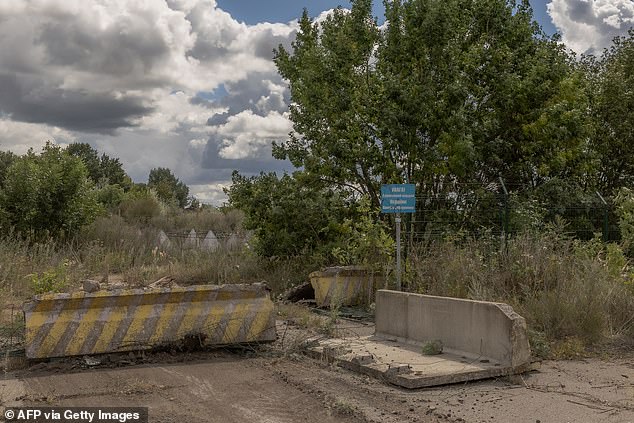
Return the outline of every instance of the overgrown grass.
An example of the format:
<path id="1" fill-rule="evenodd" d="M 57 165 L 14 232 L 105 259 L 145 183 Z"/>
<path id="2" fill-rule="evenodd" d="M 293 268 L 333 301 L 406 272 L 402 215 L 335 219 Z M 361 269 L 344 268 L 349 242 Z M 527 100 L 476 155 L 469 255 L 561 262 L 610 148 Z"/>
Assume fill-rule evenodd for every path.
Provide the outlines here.
<path id="1" fill-rule="evenodd" d="M 174 211 L 152 218 L 150 222 L 151 226 L 166 231 L 187 231 L 194 229 L 197 231 L 207 231 L 211 230 L 217 234 L 229 233 L 242 231 L 242 223 L 244 216 L 240 210 L 234 209 L 230 209 L 225 212 L 215 209 L 202 209 L 195 211 Z"/>
<path id="2" fill-rule="evenodd" d="M 497 239 L 472 240 L 460 243 L 439 242 L 424 251 L 415 251 L 409 256 L 407 279 L 410 290 L 422 293 L 510 303 L 527 321 L 536 352 L 546 355 L 550 352 L 549 344 L 556 340 L 566 340 L 571 345 L 580 340 L 586 345 L 599 342 L 609 337 L 634 335 L 634 290 L 631 283 L 632 275 L 624 255 L 616 244 L 603 244 L 599 239 L 588 242 L 576 241 L 556 231 L 548 231 L 541 234 L 527 234 L 514 237 L 502 246 Z"/>
<path id="3" fill-rule="evenodd" d="M 476 240 L 440 241 L 425 249 L 411 251 L 407 259 L 404 285 L 410 291 L 438 295 L 506 302 L 527 319 L 533 350 L 539 356 L 575 357 L 581 345 L 591 345 L 613 337 L 634 337 L 634 273 L 620 247 L 615 244 L 605 244 L 598 239 L 588 242 L 576 241 L 554 230 L 541 233 L 515 236 L 502 246 L 499 239 L 489 238 Z M 5 310 L 20 303 L 31 295 L 52 290 L 73 290 L 79 287 L 81 279 L 89 278 L 107 281 L 114 276 L 129 286 L 144 286 L 164 276 L 170 276 L 180 285 L 267 282 L 276 295 L 297 284 L 307 281 L 308 274 L 325 264 L 319 256 L 303 256 L 287 258 L 263 258 L 256 255 L 245 245 L 233 250 L 221 248 L 215 251 L 181 247 L 160 249 L 157 244 L 158 231 L 172 224 L 178 229 L 193 227 L 221 231 L 241 228 L 240 214 L 209 213 L 167 217 L 157 225 L 149 223 L 131 223 L 118 216 L 100 218 L 82 231 L 81 235 L 70 242 L 60 243 L 53 240 L 36 243 L 9 236 L 0 238 L 0 302 Z"/>
<path id="4" fill-rule="evenodd" d="M 247 283 L 266 281 L 277 295 L 291 286 L 306 281 L 308 273 L 319 267 L 318 263 L 304 257 L 281 259 L 258 258 L 245 244 L 233 249 L 219 248 L 215 251 L 198 248 L 184 248 L 180 243 L 170 248 L 160 248 L 157 241 L 160 228 L 147 223 L 130 223 L 118 215 L 100 218 L 85 228 L 77 238 L 63 243 L 51 240 L 35 243 L 15 237 L 0 237 L 0 301 L 4 303 L 19 302 L 36 293 L 70 291 L 79 288 L 81 279 L 88 278 L 107 281 L 113 277 L 129 286 L 144 286 L 164 276 L 170 276 L 180 285 L 203 284 Z M 161 224 L 174 223 L 178 229 L 191 226 L 213 229 L 219 232 L 241 228 L 241 213 L 230 212 L 225 214 L 216 211 L 184 213 L 173 222 L 168 218 Z"/>
<path id="5" fill-rule="evenodd" d="M 18 301 L 37 291 L 39 284 L 43 290 L 46 284 L 57 285 L 61 280 L 53 278 L 52 273 L 56 273 L 62 268 L 67 279 L 76 279 L 76 254 L 72 246 L 60 244 L 53 241 L 33 243 L 14 237 L 0 238 L 0 291 L 5 302 Z"/>

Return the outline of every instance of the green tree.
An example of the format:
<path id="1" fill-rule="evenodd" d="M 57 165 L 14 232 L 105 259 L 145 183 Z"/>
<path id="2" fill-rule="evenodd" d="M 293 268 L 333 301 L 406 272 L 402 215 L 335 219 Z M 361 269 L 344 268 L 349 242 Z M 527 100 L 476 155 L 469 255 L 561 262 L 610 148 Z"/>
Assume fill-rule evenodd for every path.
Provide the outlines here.
<path id="1" fill-rule="evenodd" d="M 95 193 L 97 201 L 104 206 L 107 210 L 112 211 L 116 210 L 118 206 L 122 203 L 125 198 L 125 191 L 117 184 L 110 184 L 97 188 Z"/>
<path id="2" fill-rule="evenodd" d="M 174 175 L 170 169 L 158 167 L 160 168 L 154 168 L 150 171 L 148 181 L 148 187 L 156 191 L 159 198 L 160 199 L 167 204 L 172 204 L 184 209 L 189 204 L 189 188 Z"/>
<path id="3" fill-rule="evenodd" d="M 379 30 L 371 14 L 371 1 L 367 0 L 353 2 L 351 14 L 337 8 L 321 25 L 313 23 L 305 10 L 300 20 L 300 29 L 289 53 L 281 44 L 275 54 L 275 62 L 281 75 L 289 81 L 292 100 L 290 112 L 295 131 L 285 143 L 274 146 L 274 155 L 281 160 L 287 158 L 297 167 L 302 167 L 326 181 L 341 186 L 352 186 L 370 197 L 374 206 L 379 205 L 378 181 L 395 166 L 389 152 L 376 136 L 374 125 L 377 81 L 373 63 L 373 52 L 379 37 Z"/>
<path id="4" fill-rule="evenodd" d="M 8 169 L 11 165 L 18 157 L 13 153 L 9 151 L 0 151 L 0 189 L 3 185 L 4 181 Z"/>
<path id="5" fill-rule="evenodd" d="M 112 158 L 105 154 L 99 156 L 98 151 L 86 143 L 72 143 L 65 150 L 73 156 L 80 158 L 84 163 L 88 171 L 90 179 L 97 185 L 103 186 L 108 185 L 118 185 L 126 191 L 131 188 L 131 180 L 124 170 L 119 158 Z"/>
<path id="6" fill-rule="evenodd" d="M 139 222 L 148 223 L 152 218 L 160 215 L 163 211 L 163 207 L 158 197 L 157 193 L 146 185 L 142 184 L 134 184 L 130 190 L 124 194 L 118 209 L 121 215 L 129 222 Z"/>
<path id="7" fill-rule="evenodd" d="M 324 247 L 338 239 L 341 233 L 341 224 L 349 213 L 344 199 L 337 193 L 330 189 L 324 188 L 318 181 L 312 180 L 299 172 L 292 176 L 286 174 L 279 178 L 274 172 L 253 177 L 245 177 L 234 171 L 232 175 L 232 185 L 226 192 L 229 197 L 229 204 L 245 213 L 244 228 L 254 230 L 255 240 L 254 248 L 258 254 L 265 256 L 291 256 L 312 252 L 319 247 Z"/>
<path id="8" fill-rule="evenodd" d="M 582 74 L 575 71 L 572 61 L 558 40 L 547 38 L 534 22 L 528 1 L 486 0 L 418 0 L 407 2 L 395 1 L 387 5 L 387 18 L 391 22 L 378 52 L 378 69 L 383 82 L 380 104 L 385 106 L 379 123 L 383 140 L 393 148 L 407 179 L 420 183 L 419 191 L 428 192 L 451 186 L 450 181 L 490 183 L 502 175 L 509 187 L 538 185 L 555 176 L 582 171 L 577 165 L 583 158 L 585 135 L 583 126 L 587 104 L 584 94 Z"/>
<path id="9" fill-rule="evenodd" d="M 87 143 L 71 143 L 66 148 L 66 152 L 70 155 L 81 159 L 87 170 L 88 176 L 93 182 L 95 184 L 99 183 L 102 177 L 98 152 Z"/>
<path id="10" fill-rule="evenodd" d="M 275 157 L 289 159 L 295 165 L 338 185 L 350 185 L 369 195 L 374 206 L 378 205 L 379 184 L 409 181 L 417 184 L 418 193 L 451 197 L 459 191 L 458 182 L 471 182 L 485 188 L 502 176 L 510 189 L 540 185 L 555 177 L 579 178 L 587 174 L 587 103 L 583 76 L 558 40 L 546 37 L 534 21 L 528 1 L 498 0 L 418 0 L 385 2 L 388 27 L 381 33 L 371 14 L 371 0 L 355 0 L 350 13 L 337 12 L 320 24 L 313 23 L 305 12 L 301 19 L 299 32 L 290 52 L 281 46 L 276 50 L 275 62 L 281 75 L 289 82 L 292 102 L 291 113 L 295 134 L 274 149 Z"/>
<path id="11" fill-rule="evenodd" d="M 612 46 L 606 50 L 598 61 L 591 62 L 587 72 L 592 82 L 590 91 L 593 99 L 592 115 L 594 119 L 595 133 L 593 139 L 593 148 L 597 152 L 599 161 L 599 189 L 605 195 L 613 195 L 622 187 L 631 187 L 634 183 L 634 29 L 629 29 L 628 36 L 615 39 Z"/>
<path id="12" fill-rule="evenodd" d="M 67 153 L 57 146 L 47 143 L 39 156 L 30 150 L 27 154 L 17 159 L 7 170 L 4 186 L 0 194 L 0 201 L 7 223 L 24 236 L 66 236 L 74 234 L 84 225 L 91 222 L 101 210 L 92 190 L 85 165 L 81 160 Z"/>
<path id="13" fill-rule="evenodd" d="M 114 185 L 118 185 L 126 191 L 130 189 L 132 185 L 132 181 L 131 179 L 124 170 L 122 165 L 119 159 L 110 157 L 103 153 L 100 159 L 100 166 L 102 175 L 101 184 L 104 184 L 104 178 L 106 184 Z"/>

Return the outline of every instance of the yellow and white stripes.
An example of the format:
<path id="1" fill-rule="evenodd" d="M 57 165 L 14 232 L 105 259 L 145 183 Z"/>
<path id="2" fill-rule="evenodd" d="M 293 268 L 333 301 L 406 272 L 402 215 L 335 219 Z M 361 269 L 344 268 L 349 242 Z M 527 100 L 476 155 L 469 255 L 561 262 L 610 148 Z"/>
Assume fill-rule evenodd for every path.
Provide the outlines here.
<path id="1" fill-rule="evenodd" d="M 28 358 L 45 358 L 146 349 L 179 341 L 188 336 L 197 336 L 206 345 L 219 345 L 269 341 L 276 339 L 274 307 L 265 284 L 248 285 L 209 285 L 180 288 L 135 289 L 98 292 L 94 293 L 50 294 L 40 295 L 24 305 L 26 324 L 26 354 Z"/>

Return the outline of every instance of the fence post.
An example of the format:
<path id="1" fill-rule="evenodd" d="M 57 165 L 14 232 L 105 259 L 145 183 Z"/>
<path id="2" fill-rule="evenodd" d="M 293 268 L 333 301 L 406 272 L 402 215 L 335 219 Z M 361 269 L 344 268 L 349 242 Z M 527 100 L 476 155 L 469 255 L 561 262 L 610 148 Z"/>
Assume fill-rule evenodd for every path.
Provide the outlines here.
<path id="1" fill-rule="evenodd" d="M 595 192 L 603 204 L 604 205 L 603 212 L 603 232 L 602 237 L 604 242 L 607 242 L 609 239 L 609 214 L 608 205 L 607 203 L 601 194 L 597 191 Z"/>
<path id="2" fill-rule="evenodd" d="M 503 207 L 504 207 L 502 215 L 502 227 L 503 237 L 504 246 L 506 247 L 508 231 L 509 231 L 509 217 L 508 196 L 508 192 L 506 188 L 503 180 L 501 176 L 499 178 L 503 194 Z"/>

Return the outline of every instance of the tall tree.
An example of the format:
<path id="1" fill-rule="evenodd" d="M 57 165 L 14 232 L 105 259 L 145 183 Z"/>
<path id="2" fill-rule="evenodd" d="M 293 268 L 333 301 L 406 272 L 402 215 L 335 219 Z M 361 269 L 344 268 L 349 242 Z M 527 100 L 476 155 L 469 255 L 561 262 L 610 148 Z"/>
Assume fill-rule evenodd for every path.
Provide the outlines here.
<path id="1" fill-rule="evenodd" d="M 13 153 L 9 151 L 0 151 L 0 187 L 3 186 L 6 175 L 8 169 L 11 165 L 18 157 Z"/>
<path id="2" fill-rule="evenodd" d="M 124 170 L 119 158 L 114 158 L 110 157 L 104 153 L 100 156 L 101 181 L 102 184 L 118 185 L 126 191 L 130 189 L 132 185 L 132 181 L 131 179 Z"/>
<path id="3" fill-rule="evenodd" d="M 3 188 L 0 194 L 0 204 L 6 221 L 19 232 L 25 236 L 38 236 L 42 235 L 65 236 L 77 232 L 83 225 L 91 222 L 101 210 L 93 194 L 85 165 L 80 159 L 72 156 L 55 145 L 47 144 L 39 155 L 30 150 L 27 154 L 19 158 L 8 168 Z"/>
<path id="4" fill-rule="evenodd" d="M 149 172 L 148 187 L 154 189 L 161 200 L 168 204 L 173 204 L 181 208 L 185 208 L 189 202 L 189 188 L 174 175 L 170 169 L 158 167 L 160 168 L 154 168 Z"/>
<path id="5" fill-rule="evenodd" d="M 131 180 L 124 170 L 119 158 L 112 158 L 105 154 L 99 155 L 98 151 L 86 143 L 71 143 L 65 150 L 71 155 L 80 158 L 84 163 L 88 171 L 90 179 L 97 185 L 112 185 L 116 184 L 127 191 L 131 186 Z"/>
<path id="6" fill-rule="evenodd" d="M 569 165 L 580 159 L 584 150 L 583 120 L 586 107 L 581 75 L 575 71 L 570 58 L 559 43 L 546 37 L 532 19 L 532 11 L 527 1 L 487 0 L 418 0 L 403 2 L 397 0 L 385 5 L 390 24 L 378 52 L 378 68 L 383 84 L 381 102 L 384 111 L 378 123 L 384 141 L 390 144 L 408 179 L 430 186 L 426 191 L 437 189 L 449 181 L 490 182 L 502 175 L 510 184 L 536 185 L 551 177 L 577 168 Z"/>
<path id="7" fill-rule="evenodd" d="M 626 37 L 616 38 L 611 47 L 604 52 L 601 58 L 588 68 L 593 82 L 592 89 L 593 100 L 592 115 L 595 120 L 595 132 L 593 140 L 593 147 L 598 154 L 600 161 L 600 173 L 599 188 L 606 196 L 614 193 L 621 187 L 631 187 L 634 182 L 634 29 L 630 29 Z"/>
<path id="8" fill-rule="evenodd" d="M 397 0 L 386 2 L 387 28 L 381 32 L 371 14 L 371 0 L 355 0 L 349 13 L 338 10 L 321 24 L 313 23 L 305 12 L 300 21 L 300 30 L 290 52 L 279 46 L 274 60 L 282 76 L 289 82 L 292 100 L 291 113 L 294 129 L 289 140 L 275 147 L 275 155 L 335 183 L 351 185 L 368 194 L 377 206 L 379 184 L 408 181 L 418 184 L 418 192 L 449 195 L 456 192 L 456 182 L 477 182 L 483 188 L 503 177 L 512 185 L 535 186 L 557 177 L 566 177 L 584 172 L 587 135 L 584 126 L 587 108 L 582 77 L 558 40 L 546 37 L 534 21 L 528 1 L 498 0 Z"/>
<path id="9" fill-rule="evenodd" d="M 379 200 L 377 184 L 392 164 L 382 158 L 387 153 L 375 133 L 374 124 L 376 111 L 373 103 L 377 86 L 373 54 L 379 35 L 378 27 L 371 14 L 371 0 L 355 0 L 350 13 L 338 8 L 320 25 L 313 23 L 305 10 L 300 20 L 300 29 L 290 52 L 280 45 L 275 54 L 275 62 L 281 75 L 289 81 L 292 99 L 290 112 L 295 131 L 285 143 L 275 146 L 274 155 L 281 159 L 288 158 L 296 167 L 302 167 L 334 184 L 351 185 L 369 196 L 376 206 Z"/>
<path id="10" fill-rule="evenodd" d="M 88 177 L 96 184 L 101 180 L 102 174 L 98 152 L 87 143 L 71 143 L 66 148 L 67 153 L 82 160 L 88 172 Z"/>

